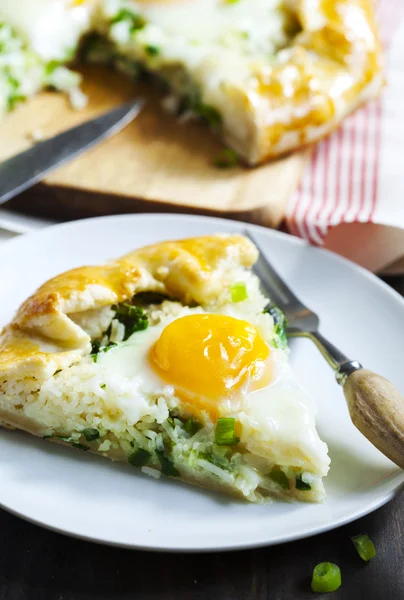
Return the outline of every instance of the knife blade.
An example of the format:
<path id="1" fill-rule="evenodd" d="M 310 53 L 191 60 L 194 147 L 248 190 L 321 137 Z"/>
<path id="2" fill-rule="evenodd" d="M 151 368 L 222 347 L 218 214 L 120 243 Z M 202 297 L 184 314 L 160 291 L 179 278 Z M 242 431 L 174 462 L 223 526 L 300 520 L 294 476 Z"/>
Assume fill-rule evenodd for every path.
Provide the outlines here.
<path id="1" fill-rule="evenodd" d="M 31 148 L 0 163 L 0 203 L 1 205 L 40 181 L 52 170 L 75 157 L 105 139 L 119 132 L 137 116 L 143 106 L 143 101 L 137 101 L 124 104 L 93 119 L 65 131 L 53 137 L 38 143 Z"/>

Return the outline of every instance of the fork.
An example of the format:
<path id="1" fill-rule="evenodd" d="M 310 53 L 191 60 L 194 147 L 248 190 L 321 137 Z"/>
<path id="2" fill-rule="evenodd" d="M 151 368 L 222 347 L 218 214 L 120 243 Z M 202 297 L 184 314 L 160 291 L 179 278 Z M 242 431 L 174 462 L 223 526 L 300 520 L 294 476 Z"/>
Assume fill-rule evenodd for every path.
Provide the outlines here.
<path id="1" fill-rule="evenodd" d="M 253 269 L 260 281 L 263 290 L 272 302 L 282 309 L 286 317 L 288 337 L 305 337 L 313 341 L 335 373 L 337 382 L 342 386 L 352 422 L 369 441 L 400 468 L 404 469 L 404 399 L 392 383 L 381 376 L 363 368 L 357 360 L 351 360 L 324 337 L 319 330 L 320 320 L 317 314 L 303 304 L 282 279 L 265 256 L 251 233 L 245 230 L 245 235 L 255 244 L 259 252 L 259 257 Z"/>

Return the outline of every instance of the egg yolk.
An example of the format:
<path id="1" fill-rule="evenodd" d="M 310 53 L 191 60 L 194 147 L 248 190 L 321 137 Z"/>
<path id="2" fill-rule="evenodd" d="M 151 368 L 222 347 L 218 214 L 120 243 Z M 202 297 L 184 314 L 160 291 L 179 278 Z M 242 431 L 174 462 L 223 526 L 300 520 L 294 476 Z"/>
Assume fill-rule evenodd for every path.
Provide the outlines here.
<path id="1" fill-rule="evenodd" d="M 151 360 L 154 367 L 165 381 L 174 387 L 181 397 L 185 397 L 200 408 L 212 414 L 212 405 L 224 399 L 231 399 L 248 390 L 259 389 L 269 384 L 270 374 L 266 360 L 269 355 L 269 348 L 255 327 L 245 321 L 228 316 L 213 314 L 193 314 L 174 320 L 164 329 L 151 351 Z"/>

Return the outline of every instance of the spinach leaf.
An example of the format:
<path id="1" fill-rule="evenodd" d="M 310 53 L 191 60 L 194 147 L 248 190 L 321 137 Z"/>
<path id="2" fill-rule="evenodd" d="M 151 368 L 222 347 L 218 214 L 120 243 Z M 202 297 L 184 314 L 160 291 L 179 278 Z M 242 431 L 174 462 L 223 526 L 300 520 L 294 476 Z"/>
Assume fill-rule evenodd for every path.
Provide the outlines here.
<path id="1" fill-rule="evenodd" d="M 101 342 L 99 340 L 95 340 L 92 342 L 92 346 L 90 355 L 95 363 L 98 359 L 98 355 L 103 352 L 106 352 L 118 345 L 114 342 L 110 342 L 105 346 L 101 346 Z"/>
<path id="2" fill-rule="evenodd" d="M 307 483 L 302 480 L 301 475 L 297 475 L 295 483 L 296 489 L 303 491 L 307 491 L 312 489 L 311 488 L 310 484 Z"/>
<path id="3" fill-rule="evenodd" d="M 194 113 L 198 116 L 204 121 L 208 123 L 213 129 L 219 129 L 222 124 L 222 118 L 219 112 L 213 107 L 207 104 L 200 102 L 196 102 L 192 108 Z"/>
<path id="4" fill-rule="evenodd" d="M 79 443 L 75 442 L 71 442 L 71 446 L 77 449 L 84 451 L 88 451 L 89 449 L 89 447 Z"/>
<path id="5" fill-rule="evenodd" d="M 202 426 L 198 421 L 194 420 L 192 416 L 187 419 L 187 420 L 184 424 L 184 429 L 190 436 L 191 437 L 197 433 L 202 427 Z"/>
<path id="6" fill-rule="evenodd" d="M 135 295 L 132 299 L 132 303 L 137 306 L 148 306 L 151 304 L 160 304 L 164 301 L 171 298 L 167 295 L 162 293 L 150 291 L 143 291 L 145 292 L 140 292 Z"/>
<path id="7" fill-rule="evenodd" d="M 83 436 L 88 442 L 96 440 L 100 437 L 99 431 L 97 429 L 93 428 L 87 428 L 82 431 Z"/>
<path id="8" fill-rule="evenodd" d="M 123 341 L 125 341 L 134 333 L 148 328 L 148 317 L 144 310 L 140 307 L 125 303 L 116 305 L 111 308 L 115 311 L 115 318 L 126 327 Z"/>
<path id="9" fill-rule="evenodd" d="M 149 452 L 144 449 L 139 447 L 139 448 L 129 455 L 128 460 L 129 463 L 133 466 L 141 467 L 146 465 L 151 456 Z"/>
<path id="10" fill-rule="evenodd" d="M 169 476 L 176 477 L 180 475 L 179 471 L 175 467 L 173 463 L 169 458 L 165 456 L 164 451 L 160 450 L 155 450 L 156 454 L 159 461 L 161 465 L 161 470 L 164 475 Z"/>

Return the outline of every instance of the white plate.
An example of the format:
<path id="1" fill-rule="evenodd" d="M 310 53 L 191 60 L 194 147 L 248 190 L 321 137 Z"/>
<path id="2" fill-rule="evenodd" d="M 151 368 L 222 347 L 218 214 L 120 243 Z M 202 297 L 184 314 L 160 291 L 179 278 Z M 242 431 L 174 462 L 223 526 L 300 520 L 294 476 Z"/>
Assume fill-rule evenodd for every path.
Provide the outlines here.
<path id="1" fill-rule="evenodd" d="M 329 445 L 331 468 L 326 481 L 327 501 L 320 505 L 276 502 L 268 505 L 253 505 L 164 479 L 156 481 L 123 464 L 114 464 L 102 458 L 55 446 L 21 433 L 0 430 L 0 505 L 18 515 L 61 532 L 101 542 L 142 549 L 195 551 L 234 549 L 274 544 L 308 536 L 339 526 L 374 510 L 389 500 L 404 480 L 403 474 L 363 438 L 350 422 L 342 391 L 335 382 L 332 372 L 313 345 L 308 340 L 296 340 L 292 346 L 292 362 L 299 378 L 316 400 L 319 408 L 318 427 L 320 435 Z M 372 275 L 333 254 L 310 247 L 295 238 L 273 231 L 251 226 L 263 248 L 301 298 L 321 315 L 322 332 L 351 357 L 389 378 L 403 391 L 402 345 L 404 336 L 404 303 L 400 296 Z M 7 243 L 0 250 L 0 277 L 1 283 L 0 323 L 7 323 L 18 305 L 46 279 L 64 270 L 84 264 L 97 264 L 143 245 L 167 239 L 218 232 L 233 232 L 242 229 L 242 224 L 225 220 L 189 216 L 149 215 L 130 215 L 86 220 L 52 227 Z"/>

